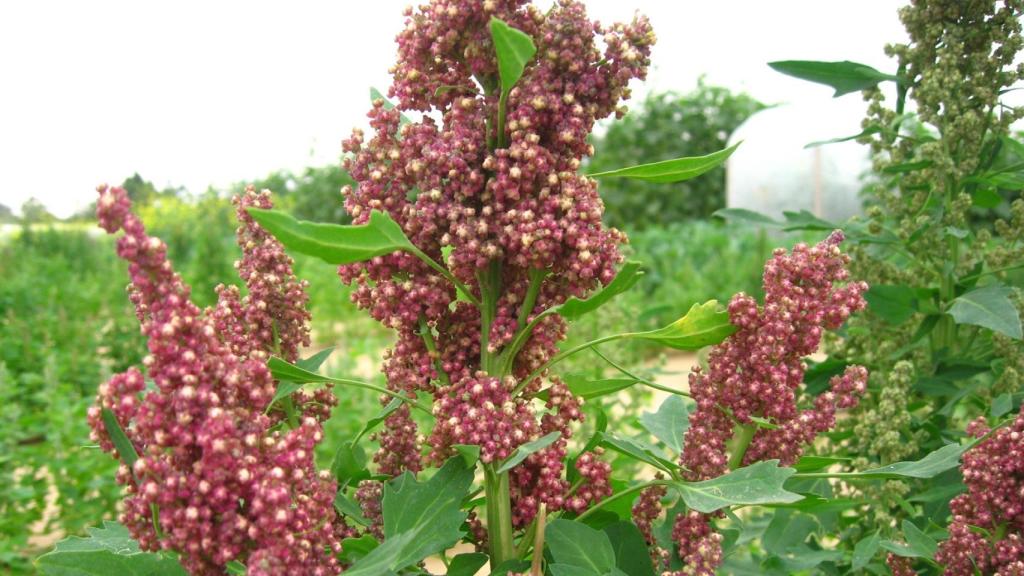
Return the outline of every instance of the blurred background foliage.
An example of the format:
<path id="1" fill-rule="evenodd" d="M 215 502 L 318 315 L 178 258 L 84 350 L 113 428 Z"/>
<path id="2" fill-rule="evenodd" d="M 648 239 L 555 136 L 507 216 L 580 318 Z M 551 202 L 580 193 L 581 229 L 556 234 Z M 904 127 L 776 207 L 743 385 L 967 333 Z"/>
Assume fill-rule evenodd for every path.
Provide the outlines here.
<path id="1" fill-rule="evenodd" d="M 85 414 L 99 382 L 139 361 L 146 349 L 125 291 L 128 267 L 115 256 L 114 240 L 96 227 L 92 206 L 64 222 L 53 217 L 39 201 L 28 201 L 18 217 L 0 204 L 0 319 L 0 568 L 0 574 L 34 574 L 30 559 L 58 537 L 78 533 L 101 518 L 115 518 L 120 488 L 112 481 L 116 462 L 91 446 Z M 626 293 L 570 330 L 570 345 L 615 331 L 653 328 L 675 320 L 694 303 L 713 297 L 725 302 L 736 292 L 760 293 L 761 266 L 774 246 L 793 242 L 791 237 L 770 237 L 763 231 L 707 219 L 724 201 L 724 171 L 720 169 L 695 180 L 665 187 L 616 180 L 601 183 L 609 222 L 629 232 L 632 242 L 623 248 L 628 258 L 644 262 L 646 273 L 640 288 Z M 179 188 L 160 188 L 137 173 L 122 182 L 151 233 L 166 241 L 174 267 L 192 288 L 194 302 L 203 307 L 215 303 L 215 287 L 222 282 L 238 282 L 233 265 L 238 256 L 232 195 L 249 184 L 274 191 L 274 205 L 306 220 L 348 223 L 339 190 L 352 181 L 338 165 L 273 172 L 264 178 L 194 194 Z M 723 148 L 730 132 L 762 105 L 751 98 L 701 84 L 690 94 L 661 93 L 648 98 L 594 142 L 597 152 L 588 171 L 677 156 L 704 154 Z M 294 266 L 298 277 L 308 280 L 314 327 L 314 350 L 336 347 L 325 368 L 327 373 L 379 379 L 379 353 L 391 343 L 391 335 L 349 303 L 349 293 L 329 264 L 299 256 Z M 353 436 L 366 415 L 378 410 L 378 399 L 365 393 L 338 389 L 339 406 L 329 423 L 321 456 L 326 463 L 340 442 Z M 603 351 L 629 368 L 649 373 L 658 370 L 657 349 L 630 343 Z M 605 370 L 592 356 L 582 354 L 571 360 L 566 371 L 596 374 Z"/>

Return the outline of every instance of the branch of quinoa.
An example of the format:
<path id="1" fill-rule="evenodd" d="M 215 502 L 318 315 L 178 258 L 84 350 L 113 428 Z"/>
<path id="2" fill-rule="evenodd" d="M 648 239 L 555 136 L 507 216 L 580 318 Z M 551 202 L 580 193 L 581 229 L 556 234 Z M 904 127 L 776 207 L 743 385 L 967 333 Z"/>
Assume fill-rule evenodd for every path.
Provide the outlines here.
<path id="1" fill-rule="evenodd" d="M 485 464 L 484 469 L 484 478 L 487 513 L 487 527 L 491 566 L 498 566 L 516 557 L 516 553 L 513 540 L 513 530 L 511 510 L 510 489 L 508 472 L 497 474 L 492 464 Z"/>
<path id="2" fill-rule="evenodd" d="M 438 377 L 445 386 L 451 383 L 448 375 L 444 369 L 433 335 L 432 330 L 425 318 L 420 316 L 420 334 L 424 341 L 425 345 L 438 373 Z"/>
<path id="3" fill-rule="evenodd" d="M 753 423 L 749 424 L 736 423 L 734 427 L 733 435 L 727 444 L 729 452 L 728 468 L 733 471 L 741 465 L 746 452 L 757 430 L 757 425 Z"/>
<path id="4" fill-rule="evenodd" d="M 530 576 L 542 576 L 542 565 L 544 542 L 546 519 L 546 504 L 542 503 L 538 513 L 534 537 L 534 544 Z"/>
<path id="5" fill-rule="evenodd" d="M 460 281 L 444 266 L 436 261 L 417 247 L 411 245 L 407 250 L 443 276 L 475 306 L 480 307 L 481 303 L 464 284 Z"/>

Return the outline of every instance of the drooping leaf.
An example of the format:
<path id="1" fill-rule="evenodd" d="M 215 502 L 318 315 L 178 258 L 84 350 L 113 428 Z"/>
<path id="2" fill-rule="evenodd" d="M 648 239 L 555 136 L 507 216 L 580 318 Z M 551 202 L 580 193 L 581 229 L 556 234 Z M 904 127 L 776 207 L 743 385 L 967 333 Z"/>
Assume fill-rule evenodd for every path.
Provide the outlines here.
<path id="1" fill-rule="evenodd" d="M 736 331 L 737 327 L 730 323 L 728 311 L 720 308 L 717 300 L 710 300 L 702 304 L 694 304 L 684 316 L 666 327 L 651 331 L 630 334 L 626 337 L 652 341 L 668 347 L 680 350 L 697 350 L 706 346 L 717 344 Z"/>
<path id="2" fill-rule="evenodd" d="M 563 377 L 568 388 L 575 395 L 587 400 L 604 396 L 615 393 L 636 384 L 636 380 L 632 378 L 589 379 L 587 376 L 579 374 L 570 374 Z M 546 389 L 538 393 L 537 397 L 546 401 L 550 392 Z"/>
<path id="3" fill-rule="evenodd" d="M 333 352 L 334 348 L 330 347 L 320 351 L 313 355 L 307 358 L 298 360 L 295 365 L 311 372 L 317 372 L 329 355 Z M 280 400 L 291 395 L 296 391 L 301 388 L 301 384 L 287 380 L 279 380 L 274 396 L 268 406 L 268 409 Z"/>
<path id="4" fill-rule="evenodd" d="M 102 528 L 91 527 L 87 529 L 88 537 L 72 536 L 58 542 L 53 550 L 38 558 L 36 565 L 43 576 L 187 576 L 186 572 L 177 561 L 161 554 L 143 552 L 136 541 L 132 539 L 126 527 L 118 523 L 106 521 Z"/>
<path id="5" fill-rule="evenodd" d="M 465 553 L 454 556 L 448 568 L 447 576 L 474 576 L 488 561 L 487 555 L 482 553 Z"/>
<path id="6" fill-rule="evenodd" d="M 748 209 L 740 208 L 726 208 L 717 210 L 712 216 L 727 220 L 745 222 L 760 225 L 764 225 L 776 227 L 782 225 L 782 223 L 773 219 L 766 215 Z"/>
<path id="7" fill-rule="evenodd" d="M 561 431 L 554 431 L 538 439 L 519 446 L 497 470 L 496 473 L 500 474 L 509 471 L 523 461 L 530 455 L 551 445 L 561 437 Z"/>
<path id="8" fill-rule="evenodd" d="M 868 305 L 868 310 L 877 315 L 891 325 L 899 325 L 909 319 L 917 310 L 916 301 L 917 297 L 916 292 L 912 287 L 901 285 L 871 285 L 865 295 Z"/>
<path id="9" fill-rule="evenodd" d="M 116 449 L 123 463 L 131 470 L 138 459 L 137 451 L 131 441 L 122 428 L 115 415 L 108 407 L 101 410 L 101 418 L 104 424 L 104 427 Z"/>
<path id="10" fill-rule="evenodd" d="M 662 442 L 676 454 L 681 454 L 683 436 L 689 426 L 689 407 L 682 397 L 675 395 L 669 395 L 662 403 L 656 413 L 643 412 L 640 418 L 641 424 L 654 436 Z"/>
<path id="11" fill-rule="evenodd" d="M 864 568 L 873 558 L 879 549 L 880 539 L 878 532 L 874 532 L 869 536 L 858 541 L 854 548 L 852 556 L 852 570 L 856 572 Z"/>
<path id="12" fill-rule="evenodd" d="M 298 221 L 288 214 L 280 211 L 248 208 L 248 211 L 255 221 L 291 251 L 319 258 L 327 263 L 337 265 L 355 263 L 399 251 L 412 251 L 414 247 L 397 223 L 388 214 L 376 210 L 372 211 L 368 223 L 359 225 L 343 225 Z"/>
<path id="13" fill-rule="evenodd" d="M 630 522 L 616 522 L 602 529 L 608 537 L 613 549 L 616 565 L 620 570 L 628 576 L 655 576 L 654 570 L 646 543 L 643 536 L 634 523 Z"/>
<path id="14" fill-rule="evenodd" d="M 950 444 L 933 451 L 918 461 L 902 461 L 885 466 L 861 472 L 849 474 L 853 477 L 882 479 L 887 478 L 907 477 L 924 479 L 933 477 L 944 471 L 958 467 L 961 455 L 968 447 L 955 444 Z"/>
<path id="15" fill-rule="evenodd" d="M 1017 309 L 1009 298 L 1012 291 L 1009 287 L 998 285 L 991 285 L 970 291 L 956 298 L 949 309 L 949 313 L 957 323 L 975 325 L 984 327 L 1018 340 L 1022 339 L 1022 325 Z"/>
<path id="16" fill-rule="evenodd" d="M 685 502 L 691 509 L 704 513 L 710 513 L 729 506 L 796 502 L 803 498 L 798 494 L 790 492 L 783 488 L 784 481 L 796 472 L 793 468 L 780 468 L 777 460 L 760 461 L 752 465 L 737 469 L 722 476 L 701 482 L 679 482 L 675 483 Z"/>
<path id="17" fill-rule="evenodd" d="M 695 178 L 709 171 L 722 164 L 728 159 L 742 142 L 738 142 L 732 146 L 704 156 L 679 158 L 596 173 L 587 175 L 593 178 L 630 178 L 655 183 L 675 183 Z"/>
<path id="18" fill-rule="evenodd" d="M 383 573 L 394 572 L 417 563 L 430 555 L 447 549 L 462 537 L 461 527 L 467 515 L 461 508 L 461 503 L 468 492 L 473 479 L 473 471 L 467 467 L 461 457 L 450 458 L 427 482 L 416 481 L 408 472 L 385 485 L 382 506 L 385 541 L 356 563 L 345 573 L 349 576 L 376 576 Z"/>
<path id="19" fill-rule="evenodd" d="M 657 447 L 643 444 L 639 440 L 620 437 L 606 432 L 602 437 L 601 445 L 615 451 L 669 472 L 674 470 L 678 467 L 666 457 Z"/>
<path id="20" fill-rule="evenodd" d="M 869 66 L 849 61 L 838 61 L 834 62 L 791 60 L 771 62 L 768 65 L 778 72 L 808 81 L 827 85 L 835 89 L 834 97 L 870 88 L 884 81 L 893 81 L 898 80 L 896 76 L 883 73 Z"/>
<path id="21" fill-rule="evenodd" d="M 596 576 L 603 576 L 611 571 L 616 565 L 614 550 L 607 534 L 589 527 L 581 523 L 563 519 L 555 519 L 547 525 L 545 532 L 545 540 L 556 565 L 562 565 L 584 570 L 584 572 L 571 572 L 575 574 L 586 574 Z"/>
<path id="22" fill-rule="evenodd" d="M 523 32 L 510 26 L 505 22 L 492 16 L 490 23 L 490 29 L 497 57 L 502 91 L 507 94 L 520 79 L 526 66 L 536 53 L 536 48 L 530 36 Z"/>
<path id="23" fill-rule="evenodd" d="M 630 289 L 639 280 L 643 273 L 640 269 L 640 262 L 630 261 L 624 264 L 613 280 L 584 299 L 569 297 L 562 305 L 553 306 L 548 313 L 557 313 L 569 321 L 575 321 L 584 315 L 600 307 L 616 296 Z"/>

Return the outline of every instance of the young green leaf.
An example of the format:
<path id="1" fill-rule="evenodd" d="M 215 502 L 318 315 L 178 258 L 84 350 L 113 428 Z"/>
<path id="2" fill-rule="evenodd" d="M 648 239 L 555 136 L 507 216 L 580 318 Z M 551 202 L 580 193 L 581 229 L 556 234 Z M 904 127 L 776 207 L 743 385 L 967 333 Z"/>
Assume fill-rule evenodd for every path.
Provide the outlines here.
<path id="1" fill-rule="evenodd" d="M 657 447 L 643 443 L 639 440 L 620 437 L 612 434 L 603 433 L 600 444 L 605 447 L 653 466 L 671 474 L 676 470 L 677 466 L 662 453 Z"/>
<path id="2" fill-rule="evenodd" d="M 490 29 L 497 57 L 502 91 L 507 94 L 521 77 L 526 66 L 536 53 L 536 48 L 531 38 L 523 32 L 510 26 L 505 22 L 492 16 L 490 23 Z"/>
<path id="3" fill-rule="evenodd" d="M 298 360 L 294 365 L 311 372 L 316 372 L 335 348 L 331 347 L 323 350 L 307 358 Z M 301 384 L 286 380 L 279 380 L 274 396 L 268 406 L 267 411 L 278 401 L 289 396 L 302 387 Z"/>
<path id="4" fill-rule="evenodd" d="M 832 62 L 791 60 L 771 62 L 768 65 L 778 72 L 808 81 L 827 85 L 835 89 L 834 97 L 870 88 L 884 81 L 897 81 L 897 76 L 883 73 L 869 66 L 849 61 L 842 61 Z"/>
<path id="5" fill-rule="evenodd" d="M 448 567 L 447 576 L 474 576 L 488 562 L 488 558 L 486 554 L 478 553 L 463 553 L 454 557 Z"/>
<path id="6" fill-rule="evenodd" d="M 161 554 L 142 552 L 137 542 L 132 539 L 127 529 L 119 523 L 106 521 L 102 528 L 87 528 L 88 537 L 72 536 L 58 542 L 53 550 L 38 558 L 36 565 L 43 576 L 109 576 L 113 574 L 128 576 L 187 576 L 186 572 L 177 561 Z"/>
<path id="7" fill-rule="evenodd" d="M 880 539 L 878 532 L 874 532 L 869 536 L 858 541 L 854 548 L 852 556 L 852 564 L 851 569 L 855 572 L 859 571 L 865 567 L 873 558 L 879 549 Z"/>
<path id="8" fill-rule="evenodd" d="M 853 477 L 879 479 L 905 477 L 927 479 L 935 476 L 942 472 L 958 467 L 961 455 L 965 452 L 968 447 L 955 444 L 950 444 L 933 451 L 918 461 L 902 461 L 885 466 L 861 472 L 845 474 L 844 477 Z"/>
<path id="9" fill-rule="evenodd" d="M 382 503 L 384 542 L 357 562 L 346 572 L 346 576 L 376 576 L 390 572 L 395 572 L 419 562 L 430 555 L 447 549 L 462 537 L 461 527 L 468 514 L 460 508 L 473 480 L 473 471 L 467 467 L 461 457 L 450 458 L 427 482 L 420 482 L 407 473 L 385 485 Z"/>
<path id="10" fill-rule="evenodd" d="M 615 554 L 607 534 L 589 527 L 581 523 L 563 519 L 556 519 L 547 525 L 545 532 L 545 539 L 555 565 L 562 565 L 585 571 L 567 573 L 603 576 L 611 572 L 616 565 Z"/>
<path id="11" fill-rule="evenodd" d="M 342 225 L 299 221 L 284 212 L 254 208 L 248 208 L 248 212 L 259 225 L 269 232 L 289 250 L 318 258 L 330 264 L 349 264 L 398 251 L 411 251 L 416 250 L 400 227 L 388 214 L 376 210 L 372 211 L 368 223 L 359 225 Z"/>
<path id="12" fill-rule="evenodd" d="M 655 183 L 673 183 L 688 180 L 701 175 L 724 163 L 742 142 L 738 142 L 732 146 L 704 156 L 679 158 L 596 173 L 587 175 L 593 178 L 610 178 L 615 177 L 630 178 Z"/>
<path id="13" fill-rule="evenodd" d="M 646 543 L 643 536 L 634 523 L 622 521 L 605 526 L 602 530 L 608 537 L 613 549 L 617 567 L 628 576 L 655 576 L 654 570 Z"/>
<path id="14" fill-rule="evenodd" d="M 496 473 L 501 474 L 509 471 L 526 459 L 529 455 L 534 453 L 551 445 L 561 437 L 561 432 L 554 431 L 538 439 L 519 446 L 497 470 Z"/>
<path id="15" fill-rule="evenodd" d="M 683 436 L 689 426 L 689 407 L 682 397 L 675 395 L 669 395 L 662 403 L 656 413 L 643 412 L 640 418 L 640 422 L 648 431 L 676 454 L 681 454 Z"/>
<path id="16" fill-rule="evenodd" d="M 992 285 L 967 292 L 954 300 L 948 312 L 957 323 L 975 325 L 984 327 L 1018 340 L 1022 339 L 1022 327 L 1020 318 L 1016 308 L 1009 298 L 1012 293 L 1012 289 L 1008 287 L 999 285 Z"/>
<path id="17" fill-rule="evenodd" d="M 564 303 L 550 308 L 548 313 L 557 313 L 569 321 L 575 321 L 584 315 L 597 309 L 616 296 L 632 288 L 643 274 L 639 262 L 629 261 L 624 264 L 613 280 L 584 299 L 569 297 Z"/>
<path id="18" fill-rule="evenodd" d="M 588 400 L 612 394 L 632 386 L 638 382 L 632 378 L 612 378 L 592 380 L 581 374 L 569 374 L 563 378 L 568 388 L 576 396 Z M 549 390 L 545 389 L 538 393 L 536 397 L 546 401 L 549 396 Z"/>
<path id="19" fill-rule="evenodd" d="M 245 576 L 247 573 L 247 567 L 243 564 L 236 560 L 232 560 L 225 566 L 227 574 L 234 576 Z"/>
<path id="20" fill-rule="evenodd" d="M 108 407 L 101 410 L 101 416 L 104 426 L 122 461 L 130 471 L 138 459 L 138 455 L 134 446 L 122 428 L 115 415 Z"/>
<path id="21" fill-rule="evenodd" d="M 752 465 L 735 470 L 717 478 L 695 483 L 679 482 L 674 484 L 680 492 L 685 502 L 691 509 L 704 513 L 710 513 L 729 506 L 781 503 L 791 503 L 802 499 L 801 495 L 785 490 L 782 484 L 796 471 L 792 468 L 780 468 L 777 460 L 760 461 Z"/>
<path id="22" fill-rule="evenodd" d="M 864 296 L 868 304 L 868 309 L 891 325 L 899 325 L 909 319 L 917 309 L 916 303 L 917 299 L 916 291 L 912 287 L 901 285 L 871 285 Z"/>
<path id="23" fill-rule="evenodd" d="M 686 315 L 664 328 L 646 332 L 628 334 L 626 337 L 653 341 L 662 345 L 679 350 L 697 350 L 706 346 L 717 344 L 736 331 L 737 327 L 730 323 L 728 311 L 720 308 L 717 300 L 710 300 L 702 304 L 694 304 Z"/>

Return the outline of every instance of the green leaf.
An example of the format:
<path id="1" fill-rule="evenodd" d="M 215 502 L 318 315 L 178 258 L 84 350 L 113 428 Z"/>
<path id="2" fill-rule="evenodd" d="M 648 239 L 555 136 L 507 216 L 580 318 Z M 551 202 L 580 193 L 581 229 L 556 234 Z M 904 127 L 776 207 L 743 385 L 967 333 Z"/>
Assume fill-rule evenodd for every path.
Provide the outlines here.
<path id="1" fill-rule="evenodd" d="M 248 212 L 259 225 L 270 233 L 289 250 L 317 258 L 334 265 L 349 264 L 400 251 L 415 251 L 414 247 L 400 227 L 388 214 L 376 210 L 372 211 L 368 223 L 359 225 L 343 225 L 298 221 L 288 214 L 280 211 L 248 208 Z"/>
<path id="2" fill-rule="evenodd" d="M 809 472 L 823 469 L 834 464 L 848 462 L 850 458 L 806 455 L 801 457 L 797 463 L 793 467 L 798 472 Z"/>
<path id="3" fill-rule="evenodd" d="M 365 534 L 358 538 L 346 538 L 342 540 L 342 550 L 341 559 L 348 563 L 353 563 L 367 555 L 379 546 L 379 542 L 371 535 Z"/>
<path id="4" fill-rule="evenodd" d="M 138 455 L 134 446 L 122 428 L 113 412 L 107 408 L 101 409 L 101 417 L 105 428 L 123 463 L 131 470 L 138 459 Z"/>
<path id="5" fill-rule="evenodd" d="M 917 308 L 916 303 L 917 299 L 915 290 L 909 286 L 899 285 L 872 285 L 865 294 L 869 310 L 891 325 L 898 325 L 908 320 L 915 312 Z"/>
<path id="6" fill-rule="evenodd" d="M 462 457 L 467 467 L 473 468 L 479 460 L 480 454 L 480 446 L 476 445 L 457 444 L 452 446 L 455 451 Z"/>
<path id="7" fill-rule="evenodd" d="M 587 400 L 593 399 L 615 393 L 636 384 L 636 380 L 632 378 L 613 378 L 593 380 L 582 374 L 569 374 L 563 378 L 568 388 L 575 395 Z M 545 389 L 536 395 L 541 400 L 547 400 L 549 396 L 549 389 Z"/>
<path id="8" fill-rule="evenodd" d="M 243 564 L 236 560 L 232 560 L 225 566 L 226 570 L 229 575 L 238 576 L 245 576 L 247 573 L 247 567 Z"/>
<path id="9" fill-rule="evenodd" d="M 643 536 L 637 527 L 631 522 L 622 521 L 604 527 L 603 530 L 608 537 L 613 549 L 617 567 L 628 576 L 655 576 L 654 570 L 646 543 Z"/>
<path id="10" fill-rule="evenodd" d="M 365 451 L 361 445 L 343 441 L 336 452 L 331 465 L 331 473 L 337 479 L 339 486 L 344 487 L 369 478 L 370 473 L 367 467 L 368 461 Z"/>
<path id="11" fill-rule="evenodd" d="M 597 309 L 616 296 L 630 289 L 639 280 L 643 273 L 640 269 L 640 262 L 630 261 L 624 264 L 613 280 L 584 299 L 569 297 L 564 303 L 550 308 L 548 313 L 557 313 L 569 321 L 575 321 L 584 315 Z"/>
<path id="12" fill-rule="evenodd" d="M 717 210 L 711 216 L 728 220 L 746 222 L 759 225 L 763 225 L 779 227 L 783 224 L 765 215 L 748 209 L 740 208 L 725 208 Z"/>
<path id="13" fill-rule="evenodd" d="M 523 461 L 530 455 L 551 445 L 561 437 L 561 431 L 554 431 L 538 439 L 519 446 L 496 471 L 498 475 L 509 471 Z"/>
<path id="14" fill-rule="evenodd" d="M 395 108 L 394 104 L 388 100 L 386 96 L 374 87 L 370 87 L 370 100 L 372 102 L 378 99 L 382 100 L 384 109 L 391 110 Z M 400 126 L 411 123 L 411 120 L 403 114 L 400 114 L 400 118 L 399 122 Z"/>
<path id="15" fill-rule="evenodd" d="M 119 523 L 106 521 L 102 528 L 87 528 L 88 537 L 72 536 L 58 542 L 52 551 L 38 558 L 36 565 L 43 576 L 109 576 L 113 574 L 121 576 L 187 576 L 186 572 L 177 561 L 161 554 L 142 552 L 137 542 L 132 539 L 127 529 Z"/>
<path id="16" fill-rule="evenodd" d="M 474 576 L 488 561 L 487 555 L 482 553 L 463 553 L 454 557 L 451 562 L 448 569 L 447 576 Z"/>
<path id="17" fill-rule="evenodd" d="M 370 526 L 370 521 L 363 516 L 362 510 L 358 504 L 347 496 L 343 490 L 338 490 L 334 502 L 335 509 L 339 514 L 344 516 L 363 526 Z"/>
<path id="18" fill-rule="evenodd" d="M 467 494 L 473 479 L 473 471 L 467 467 L 461 457 L 450 458 L 427 482 L 419 482 L 408 472 L 385 485 L 382 505 L 385 540 L 382 544 L 356 563 L 346 572 L 346 576 L 375 576 L 390 571 L 394 572 L 417 563 L 430 555 L 447 549 L 462 537 L 461 527 L 467 515 L 461 508 L 461 503 Z"/>
<path id="19" fill-rule="evenodd" d="M 1013 408 L 1013 395 L 1010 393 L 1004 393 L 993 399 L 990 411 L 991 416 L 997 418 L 1010 412 Z"/>
<path id="20" fill-rule="evenodd" d="M 982 208 L 995 208 L 1002 204 L 1004 199 L 994 187 L 984 186 L 978 186 L 972 193 L 972 204 Z"/>
<path id="21" fill-rule="evenodd" d="M 589 527 L 581 523 L 563 519 L 556 519 L 547 525 L 545 532 L 545 539 L 555 563 L 585 570 L 585 572 L 572 572 L 582 574 L 591 574 L 595 576 L 604 576 L 616 566 L 615 552 L 607 534 Z"/>
<path id="22" fill-rule="evenodd" d="M 992 285 L 976 289 L 962 295 L 954 300 L 948 312 L 957 323 L 975 325 L 984 327 L 1018 340 L 1022 339 L 1022 329 L 1020 317 L 1016 308 L 1009 298 L 1012 292 L 1011 288 L 999 285 Z"/>
<path id="23" fill-rule="evenodd" d="M 910 521 L 905 519 L 902 523 L 903 533 L 910 548 L 918 555 L 925 558 L 933 558 L 937 550 L 937 542 L 931 537 L 926 534 Z"/>
<path id="24" fill-rule="evenodd" d="M 628 334 L 626 338 L 635 338 L 653 341 L 665 346 L 680 350 L 697 350 L 706 346 L 720 343 L 738 329 L 730 323 L 728 311 L 720 308 L 717 300 L 710 300 L 702 304 L 694 304 L 686 315 L 666 327 L 652 331 Z"/>
<path id="25" fill-rule="evenodd" d="M 679 158 L 596 173 L 587 175 L 593 178 L 630 178 L 653 183 L 673 183 L 688 180 L 704 174 L 722 164 L 728 159 L 742 142 L 738 142 L 732 146 L 704 156 Z"/>
<path id="26" fill-rule="evenodd" d="M 688 507 L 701 513 L 710 513 L 729 506 L 781 503 L 791 503 L 800 500 L 803 496 L 783 489 L 783 483 L 796 471 L 792 468 L 782 468 L 778 466 L 778 460 L 768 460 L 738 469 L 719 477 L 697 483 L 679 482 L 674 484 L 680 492 Z"/>
<path id="27" fill-rule="evenodd" d="M 808 230 L 813 231 L 823 231 L 830 232 L 838 227 L 836 224 L 819 218 L 807 210 L 801 210 L 797 212 L 791 211 L 784 211 L 783 214 L 786 219 L 782 229 L 786 231 Z"/>
<path id="28" fill-rule="evenodd" d="M 955 444 L 950 444 L 933 451 L 918 461 L 902 461 L 885 466 L 861 472 L 853 473 L 843 476 L 877 479 L 907 477 L 924 479 L 931 478 L 942 472 L 958 467 L 960 462 L 960 457 L 968 447 Z"/>
<path id="29" fill-rule="evenodd" d="M 298 360 L 295 365 L 311 372 L 317 372 L 329 355 L 333 352 L 334 348 L 330 347 L 323 350 L 307 358 Z M 301 384 L 286 380 L 279 380 L 275 394 L 268 406 L 268 410 L 278 401 L 289 396 L 302 387 Z"/>
<path id="30" fill-rule="evenodd" d="M 382 423 L 389 416 L 402 405 L 402 401 L 397 398 L 392 398 L 392 400 L 375 416 L 367 420 L 363 426 L 350 443 L 355 444 L 364 436 Z"/>
<path id="31" fill-rule="evenodd" d="M 536 48 L 530 36 L 521 31 L 510 26 L 505 22 L 492 16 L 490 23 L 490 29 L 497 57 L 502 91 L 507 94 L 520 79 L 526 66 L 536 53 Z"/>
<path id="32" fill-rule="evenodd" d="M 670 473 L 678 467 L 672 462 L 656 447 L 647 445 L 636 439 L 630 439 L 616 436 L 605 432 L 602 436 L 601 445 L 605 447 L 656 467 Z"/>
<path id="33" fill-rule="evenodd" d="M 858 541 L 854 548 L 852 556 L 852 564 L 851 569 L 856 572 L 862 569 L 873 559 L 879 548 L 880 540 L 878 532 L 874 532 L 869 536 Z"/>
<path id="34" fill-rule="evenodd" d="M 835 143 L 839 143 L 858 139 L 870 135 L 878 133 L 882 131 L 882 127 L 878 125 L 872 125 L 857 134 L 849 136 L 835 138 L 821 141 L 812 142 L 804 146 L 805 149 L 812 148 Z"/>
<path id="35" fill-rule="evenodd" d="M 869 66 L 849 61 L 840 61 L 832 62 L 791 60 L 771 62 L 768 65 L 778 72 L 808 81 L 827 85 L 835 89 L 834 97 L 871 88 L 884 81 L 893 81 L 898 80 L 896 76 L 883 73 Z"/>
<path id="36" fill-rule="evenodd" d="M 689 426 L 689 407 L 682 397 L 675 395 L 669 395 L 662 403 L 656 413 L 643 412 L 640 418 L 641 424 L 654 436 L 662 442 L 676 454 L 681 454 L 683 436 Z"/>

